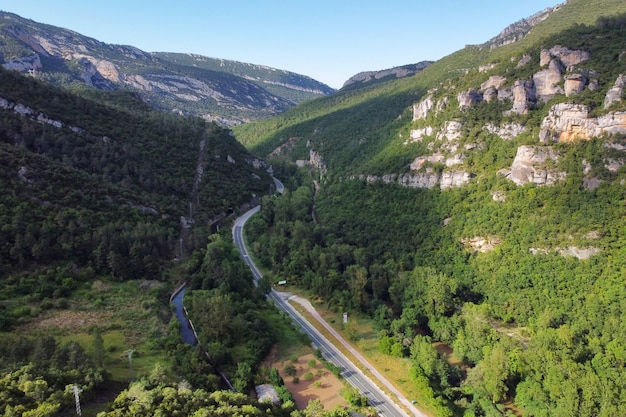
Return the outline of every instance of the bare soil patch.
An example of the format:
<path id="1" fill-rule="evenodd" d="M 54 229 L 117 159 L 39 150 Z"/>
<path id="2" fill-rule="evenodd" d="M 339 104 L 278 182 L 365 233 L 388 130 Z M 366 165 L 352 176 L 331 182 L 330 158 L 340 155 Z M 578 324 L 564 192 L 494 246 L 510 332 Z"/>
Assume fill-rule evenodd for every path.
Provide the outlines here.
<path id="1" fill-rule="evenodd" d="M 272 367 L 278 369 L 280 374 L 284 381 L 287 388 L 292 394 L 298 409 L 305 409 L 310 400 L 319 399 L 325 410 L 332 410 L 339 406 L 348 407 L 348 403 L 339 393 L 344 386 L 340 380 L 323 366 L 313 354 L 308 354 L 300 356 L 296 362 L 286 361 L 272 363 Z M 296 368 L 296 376 L 300 382 L 294 382 L 294 377 L 286 374 L 284 370 L 290 364 Z M 309 372 L 313 375 L 313 379 L 308 379 L 304 376 Z M 315 360 L 316 363 L 314 367 L 309 366 L 310 360 Z"/>
<path id="2" fill-rule="evenodd" d="M 63 310 L 61 311 L 47 312 L 39 319 L 26 324 L 22 328 L 26 330 L 43 329 L 70 329 L 73 331 L 84 331 L 90 326 L 99 324 L 108 321 L 110 313 L 97 312 L 77 311 Z"/>

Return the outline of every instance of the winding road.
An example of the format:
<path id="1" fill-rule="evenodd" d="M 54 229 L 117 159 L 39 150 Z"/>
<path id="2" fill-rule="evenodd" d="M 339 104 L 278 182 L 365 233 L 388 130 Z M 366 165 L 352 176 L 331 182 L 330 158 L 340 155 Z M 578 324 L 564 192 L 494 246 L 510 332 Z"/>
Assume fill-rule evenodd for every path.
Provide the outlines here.
<path id="1" fill-rule="evenodd" d="M 352 385 L 368 398 L 370 404 L 378 410 L 379 415 L 386 416 L 406 417 L 408 414 L 401 408 L 367 376 L 356 366 L 336 347 L 295 309 L 287 300 L 293 295 L 286 293 L 279 293 L 272 289 L 268 296 L 278 307 L 289 315 L 292 319 L 312 341 L 313 346 L 321 351 L 325 359 L 340 367 L 342 376 Z M 331 328 L 331 333 L 368 369 L 375 375 L 386 389 L 396 395 L 399 401 L 417 417 L 427 417 L 409 401 L 382 375 L 345 341 L 341 335 Z M 260 205 L 245 213 L 235 221 L 233 228 L 233 239 L 243 258 L 252 271 L 255 282 L 263 276 L 250 257 L 243 236 L 243 228 L 248 219 L 260 210 Z M 282 183 L 275 179 L 278 193 L 283 191 Z M 321 322 L 326 326 L 331 327 L 321 319 Z"/>

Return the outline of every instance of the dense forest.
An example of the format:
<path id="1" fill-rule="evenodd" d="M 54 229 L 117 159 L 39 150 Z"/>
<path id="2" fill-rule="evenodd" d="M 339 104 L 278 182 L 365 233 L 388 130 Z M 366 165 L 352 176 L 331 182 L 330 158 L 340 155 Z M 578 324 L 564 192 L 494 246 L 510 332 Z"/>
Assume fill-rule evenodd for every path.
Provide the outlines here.
<path id="1" fill-rule="evenodd" d="M 612 186 L 594 193 L 530 187 L 511 190 L 506 203 L 496 206 L 485 184 L 444 193 L 436 193 L 357 181 L 349 181 L 321 187 L 313 204 L 313 185 L 309 181 L 279 198 L 265 197 L 260 214 L 249 221 L 248 233 L 256 256 L 276 274 L 320 296 L 332 310 L 359 312 L 370 316 L 378 326 L 381 350 L 391 355 L 412 357 L 417 384 L 422 377 L 440 394 L 440 415 L 447 415 L 446 409 L 465 409 L 476 415 L 498 415 L 509 398 L 528 415 L 617 415 L 626 397 L 621 382 L 625 372 L 625 336 L 621 323 L 625 316 L 623 274 L 626 267 L 623 237 L 620 231 L 625 229 L 623 207 L 626 195 L 622 186 Z M 530 247 L 558 245 L 555 236 L 577 233 L 577 240 L 589 239 L 576 232 L 601 228 L 603 252 L 586 261 L 554 252 L 534 255 Z M 481 254 L 463 245 L 458 236 L 473 236 L 477 232 L 506 237 L 496 250 Z M 452 368 L 431 344 L 436 340 L 454 347 L 454 353 L 469 367 L 465 376 L 459 368 Z M 615 207 L 615 213 L 597 207 Z M 564 223 L 561 218 L 576 219 Z"/>
<path id="2" fill-rule="evenodd" d="M 273 184 L 265 166 L 234 140 L 230 131 L 197 118 L 185 118 L 154 111 L 131 93 L 83 91 L 81 96 L 5 70 L 0 70 L 0 162 L 0 283 L 0 381 L 0 409 L 4 415 L 65 415 L 74 405 L 73 385 L 79 389 L 85 405 L 122 390 L 129 377 L 123 349 L 137 352 L 139 376 L 157 372 L 163 384 L 187 380 L 210 392 L 220 388 L 212 366 L 193 348 L 182 345 L 177 324 L 168 308 L 169 291 L 200 268 L 209 237 L 230 215 L 252 205 L 259 196 L 269 193 Z M 266 302 L 257 296 L 250 303 L 263 306 Z M 197 288 L 212 289 L 201 281 Z M 231 297 L 229 288 L 223 296 Z"/>
<path id="3" fill-rule="evenodd" d="M 473 45 L 436 63 L 414 77 L 340 91 L 331 97 L 305 103 L 277 118 L 235 128 L 237 139 L 272 163 L 273 174 L 286 184 L 285 194 L 275 197 L 268 165 L 237 142 L 234 132 L 198 118 L 155 112 L 135 94 L 78 89 L 71 93 L 0 68 L 0 412 L 7 416 L 72 415 L 78 394 L 88 416 L 208 415 L 348 416 L 348 409 L 325 411 L 317 400 L 298 411 L 277 370 L 260 366 L 267 353 L 287 335 L 305 345 L 308 341 L 265 299 L 272 279 L 280 277 L 332 312 L 347 312 L 373 325 L 377 353 L 410 363 L 410 383 L 420 391 L 419 404 L 436 416 L 616 416 L 626 403 L 626 350 L 625 311 L 626 231 L 626 135 L 620 133 L 558 143 L 539 138 L 543 122 L 557 103 L 587 105 L 590 117 L 613 115 L 617 121 L 626 108 L 625 92 L 604 108 L 608 92 L 624 72 L 625 16 L 597 17 L 596 10 L 623 11 L 624 3 L 611 0 L 570 0 L 549 18 L 518 43 L 491 51 Z M 506 75 L 508 82 L 531 79 L 540 69 L 539 56 L 554 45 L 592 53 L 578 73 L 598 82 L 575 95 L 556 94 L 518 114 L 511 112 L 511 97 L 460 107 L 459 93 L 475 88 L 492 76 Z M 412 188 L 381 177 L 409 173 L 416 158 L 446 152 L 445 145 L 459 151 L 460 166 L 472 174 L 461 186 Z M 558 156 L 547 168 L 566 173 L 554 185 L 516 184 L 505 175 L 521 146 L 550 146 Z M 258 202 L 262 208 L 245 226 L 251 252 L 267 272 L 257 287 L 230 239 L 230 220 Z M 185 306 L 197 329 L 198 345 L 184 345 L 169 303 L 171 293 L 186 282 Z M 451 121 L 463 122 L 458 141 L 445 141 L 433 133 L 415 141 L 407 140 L 416 129 L 443 129 Z M 252 388 L 259 383 L 272 383 L 281 397 L 281 406 L 257 402 Z M 417 121 L 413 106 L 427 95 L 449 104 Z M 504 139 L 485 127 L 511 123 L 525 128 L 517 137 Z M 426 161 L 426 172 L 440 174 L 449 168 L 443 160 Z"/>
<path id="4" fill-rule="evenodd" d="M 315 149 L 328 165 L 313 164 L 287 176 L 290 190 L 279 198 L 264 197 L 260 214 L 251 220 L 247 230 L 256 257 L 273 273 L 314 294 L 331 310 L 358 313 L 375 322 L 381 353 L 411 359 L 413 383 L 431 396 L 428 407 L 437 415 L 611 416 L 620 414 L 626 399 L 622 381 L 626 372 L 626 335 L 621 324 L 626 317 L 624 275 L 626 270 L 624 145 L 626 136 L 619 133 L 563 143 L 546 143 L 539 138 L 540 126 L 551 107 L 558 103 L 584 103 L 592 115 L 621 114 L 625 95 L 608 109 L 604 107 L 606 93 L 623 71 L 624 16 L 600 19 L 593 25 L 578 25 L 546 38 L 527 52 L 531 67 L 524 67 L 504 50 L 494 52 L 496 62 L 485 76 L 479 71 L 464 71 L 429 91 L 440 102 L 458 103 L 456 94 L 481 83 L 490 75 L 505 74 L 508 79 L 528 79 L 538 71 L 540 51 L 556 44 L 574 50 L 592 51 L 584 67 L 594 69 L 602 87 L 567 97 L 557 94 L 520 115 L 509 112 L 511 101 L 478 102 L 468 108 L 452 105 L 414 121 L 411 106 L 383 123 L 377 118 L 366 121 L 376 131 L 357 143 L 362 126 L 347 134 L 351 118 L 362 112 L 371 101 L 355 102 L 374 93 L 370 88 L 333 98 L 336 111 L 308 119 L 305 113 L 323 108 L 320 102 L 290 112 L 292 126 L 268 136 L 259 148 L 275 146 L 280 136 L 293 138 L 275 158 L 303 158 L 306 147 Z M 415 188 L 354 173 L 377 174 L 408 170 L 412 155 L 428 155 L 444 148 L 445 140 L 433 134 L 411 144 L 405 139 L 411 129 L 445 125 L 449 120 L 462 122 L 462 129 L 454 149 L 465 149 L 461 166 L 473 173 L 469 181 L 460 186 Z M 567 173 L 557 184 L 546 186 L 532 182 L 519 186 L 501 173 L 510 165 L 520 145 L 550 146 L 559 153 L 553 169 Z M 518 123 L 526 129 L 514 139 L 501 139 L 484 128 L 490 124 Z M 329 138 L 325 124 L 342 116 L 348 121 L 331 129 L 342 140 Z M 381 100 L 391 100 L 390 91 L 410 81 L 399 81 L 380 88 Z M 463 363 L 453 365 L 448 355 L 435 348 L 443 343 Z M 245 126 L 240 130 L 261 132 L 268 124 Z M 448 167 L 436 162 L 429 165 L 430 172 L 441 172 Z M 600 181 L 590 188 L 585 181 L 592 176 Z M 424 80 L 417 75 L 414 86 L 421 87 Z M 575 3 L 567 12 L 580 12 Z M 423 71 L 427 77 L 437 63 Z M 608 161 L 621 161 L 612 168 Z"/>

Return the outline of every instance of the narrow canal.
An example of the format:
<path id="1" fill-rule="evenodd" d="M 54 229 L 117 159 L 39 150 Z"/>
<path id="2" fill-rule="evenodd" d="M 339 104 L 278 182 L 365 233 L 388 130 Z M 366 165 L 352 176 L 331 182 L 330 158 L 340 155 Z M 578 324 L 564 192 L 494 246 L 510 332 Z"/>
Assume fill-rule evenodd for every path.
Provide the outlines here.
<path id="1" fill-rule="evenodd" d="M 183 307 L 183 299 L 187 288 L 182 288 L 176 295 L 172 300 L 175 307 L 175 313 L 179 322 L 181 326 L 181 335 L 184 343 L 192 345 L 196 345 L 196 342 L 194 334 L 185 315 Z"/>

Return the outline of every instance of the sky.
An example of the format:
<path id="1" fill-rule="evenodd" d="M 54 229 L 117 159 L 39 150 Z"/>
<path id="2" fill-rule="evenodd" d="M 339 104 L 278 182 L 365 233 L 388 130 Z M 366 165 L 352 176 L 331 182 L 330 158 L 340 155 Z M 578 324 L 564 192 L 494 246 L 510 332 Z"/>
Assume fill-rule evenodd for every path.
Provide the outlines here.
<path id="1" fill-rule="evenodd" d="M 105 1 L 65 0 L 0 0 L 0 9 L 38 22 L 66 28 L 106 43 L 131 45 L 147 52 L 181 52 L 268 66 L 305 75 L 338 89 L 352 76 L 360 72 L 380 70 L 427 60 L 437 60 L 471 44 L 481 44 L 495 36 L 508 25 L 549 7 L 559 4 L 565 0 L 280 0 L 109 0 Z"/>

